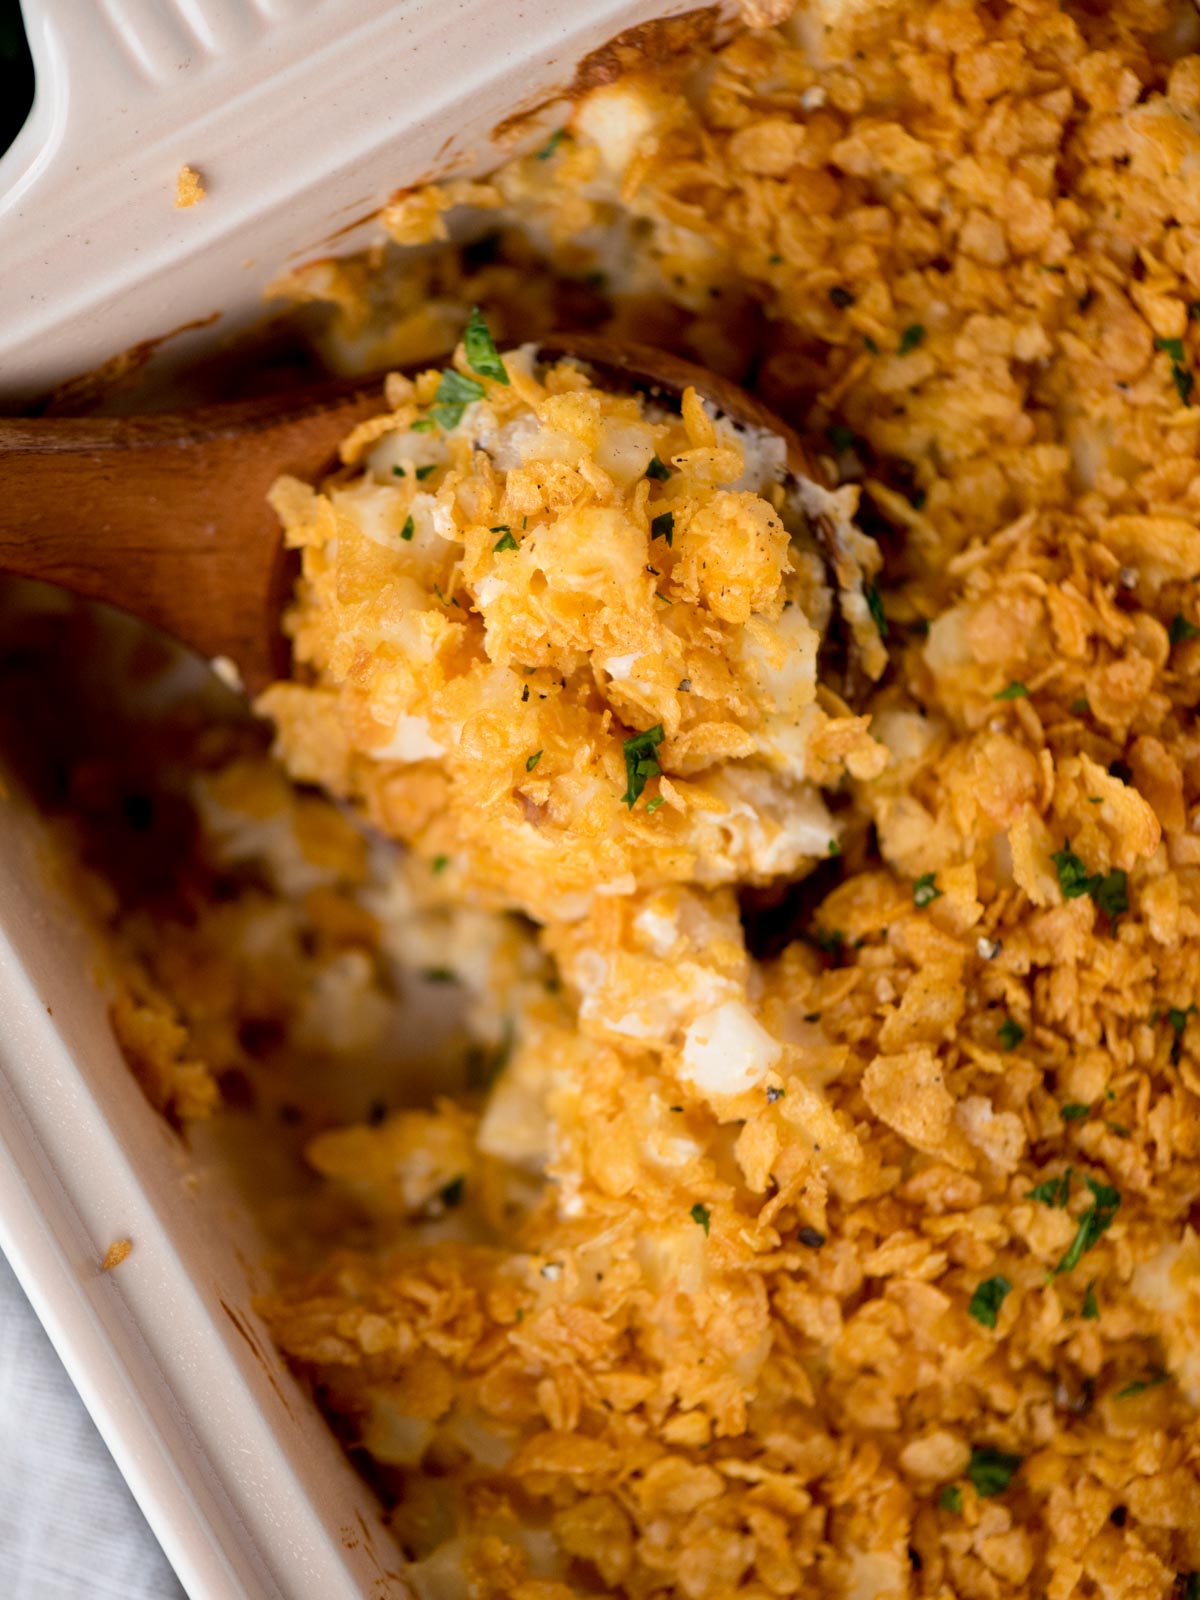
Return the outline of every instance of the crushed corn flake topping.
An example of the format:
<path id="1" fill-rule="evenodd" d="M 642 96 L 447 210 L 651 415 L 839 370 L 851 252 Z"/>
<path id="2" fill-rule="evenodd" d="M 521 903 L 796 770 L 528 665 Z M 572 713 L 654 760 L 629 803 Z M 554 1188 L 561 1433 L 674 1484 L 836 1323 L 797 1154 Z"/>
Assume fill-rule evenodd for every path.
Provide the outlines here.
<path id="1" fill-rule="evenodd" d="M 331 1200 L 362 1217 L 356 1237 L 299 1257 L 264 1306 L 279 1342 L 391 1490 L 393 1527 L 422 1593 L 560 1600 L 570 1596 L 1158 1600 L 1195 1593 L 1200 1565 L 1200 1020 L 1200 645 L 1187 628 L 1200 575 L 1200 409 L 1190 402 L 1200 334 L 1200 30 L 1192 6 L 1128 0 L 1097 8 L 1001 3 L 834 7 L 740 35 L 700 64 L 594 90 L 550 154 L 514 161 L 489 180 L 401 196 L 386 219 L 401 244 L 442 238 L 455 205 L 494 210 L 502 226 L 490 250 L 434 250 L 395 275 L 380 326 L 371 325 L 365 263 L 321 264 L 291 288 L 337 307 L 336 336 L 362 366 L 434 360 L 480 302 L 502 339 L 513 394 L 478 405 L 557 437 L 535 472 L 476 461 L 466 437 L 411 430 L 441 381 L 392 379 L 384 424 L 351 445 L 351 474 L 326 496 L 284 485 L 275 503 L 306 559 L 296 645 L 312 676 L 269 700 L 292 771 L 354 796 L 434 865 L 354 856 L 344 815 L 248 760 L 202 780 L 196 798 L 210 855 L 251 869 L 241 892 L 155 939 L 135 916 L 124 927 L 146 974 L 127 1029 L 153 1093 L 178 1106 L 191 1059 L 236 1061 L 246 1017 L 275 1022 L 282 1056 L 360 1063 L 400 969 L 458 973 L 474 1041 L 462 1092 L 316 1135 L 308 1151 Z M 579 305 L 744 378 L 818 442 L 846 427 L 865 505 L 891 529 L 881 584 L 893 670 L 868 707 L 887 767 L 855 771 L 851 731 L 825 755 L 850 804 L 835 888 L 797 911 L 765 956 L 748 947 L 731 880 L 776 876 L 730 845 L 713 877 L 699 869 L 714 770 L 758 773 L 751 813 L 777 777 L 740 643 L 783 625 L 784 554 L 759 524 L 762 584 L 729 617 L 701 603 L 706 569 L 689 567 L 688 425 L 612 410 L 574 375 L 535 388 L 509 350 Z M 596 607 L 570 582 L 593 543 L 544 563 L 544 542 L 581 508 L 583 480 L 612 545 L 595 577 L 628 576 Z M 598 414 L 648 435 L 637 479 L 596 488 Z M 654 812 L 624 805 L 623 739 L 662 723 Z M 514 889 L 543 928 L 472 907 Z M 659 496 L 681 501 L 670 545 L 647 537 Z M 665 571 L 670 609 L 655 603 L 645 563 Z M 530 854 L 534 818 L 552 830 L 557 850 Z"/>

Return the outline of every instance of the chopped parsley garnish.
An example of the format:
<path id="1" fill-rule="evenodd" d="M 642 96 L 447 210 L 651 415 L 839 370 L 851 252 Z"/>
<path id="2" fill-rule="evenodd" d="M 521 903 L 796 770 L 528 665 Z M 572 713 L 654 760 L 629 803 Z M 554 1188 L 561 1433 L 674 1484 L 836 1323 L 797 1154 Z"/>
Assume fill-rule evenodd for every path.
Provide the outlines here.
<path id="1" fill-rule="evenodd" d="M 1070 1102 L 1063 1105 L 1060 1109 L 1060 1114 L 1065 1121 L 1084 1120 L 1090 1113 L 1091 1107 L 1087 1104 L 1076 1102 Z"/>
<path id="2" fill-rule="evenodd" d="M 441 376 L 430 416 L 435 422 L 447 430 L 452 429 L 460 423 L 467 405 L 483 398 L 485 394 L 484 386 L 477 379 L 466 376 L 453 369 L 445 369 Z"/>
<path id="3" fill-rule="evenodd" d="M 939 1507 L 953 1514 L 961 1514 L 962 1506 L 962 1491 L 958 1485 L 951 1484 L 943 1487 L 938 1498 Z"/>
<path id="4" fill-rule="evenodd" d="M 444 605 L 453 605 L 457 607 L 459 604 L 458 600 L 453 596 L 448 599 L 442 593 L 439 586 L 435 583 L 433 586 L 434 592 L 439 601 Z"/>
<path id="5" fill-rule="evenodd" d="M 1053 1275 L 1060 1275 L 1072 1270 L 1087 1251 L 1094 1247 L 1113 1222 L 1121 1203 L 1120 1194 L 1115 1188 L 1097 1181 L 1085 1174 L 1085 1181 L 1093 1197 L 1092 1203 L 1080 1217 L 1076 1236 L 1053 1271 Z"/>
<path id="6" fill-rule="evenodd" d="M 1056 1208 L 1065 1208 L 1070 1197 L 1073 1168 L 1069 1166 L 1060 1177 L 1044 1181 L 1028 1192 L 1027 1198 L 1035 1199 L 1048 1206 Z"/>
<path id="7" fill-rule="evenodd" d="M 702 1203 L 698 1201 L 690 1210 L 690 1217 L 695 1223 L 703 1227 L 706 1237 L 710 1232 L 711 1211 Z"/>
<path id="8" fill-rule="evenodd" d="M 528 758 L 526 762 L 526 771 L 531 771 L 536 767 L 544 752 L 543 750 L 539 750 Z"/>
<path id="9" fill-rule="evenodd" d="M 1073 714 L 1082 715 L 1089 713 L 1090 707 L 1088 700 L 1084 697 L 1079 697 L 1071 702 L 1070 709 Z"/>
<path id="10" fill-rule="evenodd" d="M 1194 376 L 1187 366 L 1183 342 L 1182 338 L 1170 338 L 1156 337 L 1154 341 L 1155 347 L 1163 351 L 1171 359 L 1171 375 L 1181 402 L 1185 406 L 1190 404 L 1194 385 Z"/>
<path id="11" fill-rule="evenodd" d="M 518 549 L 518 544 L 511 532 L 506 528 L 493 547 L 495 554 L 507 551 L 514 551 Z M 498 529 L 492 529 L 493 533 Z"/>
<path id="12" fill-rule="evenodd" d="M 1143 1378 L 1130 1382 L 1115 1394 L 1114 1398 L 1119 1400 L 1136 1396 L 1166 1383 L 1170 1379 L 1170 1374 L 1164 1370 L 1158 1369 Z"/>
<path id="13" fill-rule="evenodd" d="M 969 1479 L 981 1497 L 995 1497 L 1006 1490 L 1022 1464 L 1023 1457 L 988 1446 L 977 1446 L 972 1449 L 971 1458 L 966 1470 Z"/>
<path id="14" fill-rule="evenodd" d="M 440 1191 L 440 1198 L 444 1206 L 451 1208 L 457 1207 L 462 1201 L 465 1188 L 465 1177 L 461 1175 L 448 1182 Z"/>
<path id="15" fill-rule="evenodd" d="M 552 133 L 546 142 L 535 154 L 537 159 L 543 161 L 548 160 L 555 152 L 565 136 L 566 129 L 559 129 Z"/>
<path id="16" fill-rule="evenodd" d="M 1181 1040 L 1186 1027 L 1188 1017 L 1197 1011 L 1196 1005 L 1192 1004 L 1186 1010 L 1175 1007 L 1170 1007 L 1165 1015 L 1177 1041 Z"/>
<path id="17" fill-rule="evenodd" d="M 643 792 L 648 778 L 660 775 L 661 769 L 654 755 L 654 750 L 663 742 L 664 730 L 660 723 L 631 737 L 622 742 L 627 775 L 627 789 L 622 799 L 631 810 Z"/>
<path id="18" fill-rule="evenodd" d="M 999 701 L 1011 701 L 1029 697 L 1029 691 L 1023 683 L 1013 680 L 1006 687 L 994 695 L 993 699 Z"/>
<path id="19" fill-rule="evenodd" d="M 464 353 L 468 364 L 475 373 L 492 379 L 504 385 L 509 385 L 509 377 L 479 307 L 475 306 L 471 310 L 463 336 Z"/>
<path id="20" fill-rule="evenodd" d="M 797 1235 L 798 1242 L 811 1249 L 821 1249 L 827 1241 L 827 1236 L 816 1228 L 806 1225 L 799 1229 Z"/>
<path id="21" fill-rule="evenodd" d="M 654 517 L 651 523 L 651 539 L 663 537 L 668 547 L 672 547 L 674 527 L 674 517 L 672 512 L 665 512 Z"/>
<path id="22" fill-rule="evenodd" d="M 836 451 L 841 452 L 853 449 L 858 442 L 858 437 L 854 430 L 844 425 L 839 424 L 830 426 L 827 430 L 827 436 L 830 443 Z"/>
<path id="23" fill-rule="evenodd" d="M 1181 1573 L 1177 1574 L 1176 1582 L 1177 1590 L 1177 1600 L 1200 1600 L 1200 1572 L 1194 1572 L 1187 1574 Z"/>
<path id="24" fill-rule="evenodd" d="M 983 1326 L 993 1330 L 996 1326 L 999 1310 L 1011 1290 L 1011 1283 L 1000 1274 L 980 1283 L 974 1292 L 968 1306 L 968 1314 Z"/>
<path id="25" fill-rule="evenodd" d="M 423 970 L 422 975 L 427 982 L 439 984 L 457 983 L 457 975 L 453 969 L 445 967 L 431 967 Z"/>
<path id="26" fill-rule="evenodd" d="M 647 814 L 651 814 L 664 804 L 665 796 L 659 795 L 648 801 L 645 809 Z"/>
<path id="27" fill-rule="evenodd" d="M 1021 1044 L 1025 1037 L 1025 1031 L 1022 1026 L 1011 1017 L 1006 1017 L 999 1028 L 997 1037 L 1003 1051 L 1007 1052 L 1015 1049 Z"/>
<path id="28" fill-rule="evenodd" d="M 411 514 L 409 514 L 401 530 L 400 538 L 407 542 L 411 542 L 414 536 L 414 520 Z"/>
<path id="29" fill-rule="evenodd" d="M 839 957 L 845 943 L 845 935 L 841 930 L 818 927 L 810 933 L 803 936 L 805 940 L 825 955 L 835 959 Z M 813 1015 L 819 1017 L 819 1013 Z"/>
<path id="30" fill-rule="evenodd" d="M 1200 635 L 1200 628 L 1184 617 L 1181 613 L 1177 613 L 1171 621 L 1168 632 L 1171 645 L 1175 645 Z"/>
<path id="31" fill-rule="evenodd" d="M 882 598 L 876 585 L 868 582 L 864 586 L 863 591 L 869 612 L 881 639 L 886 639 L 888 635 L 888 626 L 884 612 Z"/>
<path id="32" fill-rule="evenodd" d="M 902 355 L 906 354 L 917 348 L 923 341 L 926 335 L 926 329 L 920 323 L 911 325 L 903 331 L 898 348 L 898 353 Z"/>
<path id="33" fill-rule="evenodd" d="M 1089 874 L 1082 860 L 1071 849 L 1068 841 L 1062 850 L 1053 853 L 1052 858 L 1057 871 L 1060 890 L 1067 900 L 1090 894 L 1100 910 L 1106 914 L 1115 928 L 1119 918 L 1128 911 L 1127 876 L 1123 870 L 1114 869 L 1104 874 Z"/>
<path id="34" fill-rule="evenodd" d="M 406 476 L 406 472 L 404 466 L 399 464 L 394 464 L 392 469 L 393 476 L 402 477 Z"/>
<path id="35" fill-rule="evenodd" d="M 436 874 L 440 874 L 448 867 L 450 858 L 445 855 L 438 855 L 433 860 L 431 864 L 432 871 Z"/>
<path id="36" fill-rule="evenodd" d="M 864 345 L 871 355 L 879 355 L 879 347 L 877 342 L 869 335 L 864 335 Z"/>
<path id="37" fill-rule="evenodd" d="M 841 846 L 839 841 L 835 838 L 830 838 L 827 845 L 827 855 L 830 857 L 838 857 L 841 853 Z"/>
<path id="38" fill-rule="evenodd" d="M 1089 1283 L 1085 1292 L 1080 1315 L 1084 1320 L 1099 1320 L 1100 1313 L 1094 1289 L 1094 1280 Z"/>
<path id="39" fill-rule="evenodd" d="M 654 454 L 646 470 L 645 476 L 653 480 L 664 481 L 670 477 L 671 469 Z"/>
<path id="40" fill-rule="evenodd" d="M 423 417 L 415 420 L 410 426 L 410 431 L 419 432 L 430 432 L 435 428 L 436 424 L 432 417 Z"/>
<path id="41" fill-rule="evenodd" d="M 437 464 L 427 464 L 415 469 L 415 476 L 418 481 L 424 481 L 437 470 Z"/>
<path id="42" fill-rule="evenodd" d="M 912 892 L 913 903 L 917 907 L 922 909 L 927 907 L 944 893 L 936 887 L 936 873 L 930 872 L 919 876 L 914 882 Z"/>

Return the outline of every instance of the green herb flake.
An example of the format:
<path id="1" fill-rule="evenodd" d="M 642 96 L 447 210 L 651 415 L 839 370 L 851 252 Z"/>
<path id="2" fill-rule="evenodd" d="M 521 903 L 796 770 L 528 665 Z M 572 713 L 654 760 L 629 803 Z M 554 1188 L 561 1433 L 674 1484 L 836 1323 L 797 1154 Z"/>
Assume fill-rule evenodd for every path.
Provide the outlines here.
<path id="1" fill-rule="evenodd" d="M 406 471 L 403 465 L 395 464 L 392 468 L 392 474 L 397 477 L 402 477 L 406 476 Z"/>
<path id="2" fill-rule="evenodd" d="M 1090 890 L 1093 899 L 1098 907 L 1109 919 L 1115 929 L 1120 918 L 1129 910 L 1127 888 L 1127 876 L 1124 870 L 1115 869 L 1097 878 Z"/>
<path id="3" fill-rule="evenodd" d="M 1121 1196 L 1114 1187 L 1098 1182 L 1085 1173 L 1085 1181 L 1093 1197 L 1092 1203 L 1080 1217 L 1076 1236 L 1053 1271 L 1052 1276 L 1061 1275 L 1072 1270 L 1087 1251 L 1093 1248 L 1111 1225 L 1121 1205 Z"/>
<path id="4" fill-rule="evenodd" d="M 1154 342 L 1155 347 L 1165 353 L 1174 361 L 1183 363 L 1186 357 L 1182 338 L 1155 337 Z"/>
<path id="5" fill-rule="evenodd" d="M 1069 708 L 1072 713 L 1078 715 L 1084 715 L 1090 713 L 1090 705 L 1088 700 L 1084 697 L 1078 697 L 1072 701 Z"/>
<path id="6" fill-rule="evenodd" d="M 940 1508 L 956 1515 L 962 1514 L 962 1492 L 960 1487 L 954 1484 L 950 1484 L 943 1487 L 938 1498 L 938 1504 Z"/>
<path id="7" fill-rule="evenodd" d="M 805 937 L 807 941 L 823 954 L 835 959 L 839 957 L 845 944 L 845 935 L 841 930 L 818 927 Z M 814 1018 L 819 1019 L 819 1014 L 813 1014 Z"/>
<path id="8" fill-rule="evenodd" d="M 1008 1052 L 1016 1049 L 1023 1041 L 1025 1037 L 1025 1029 L 1011 1017 L 1006 1017 L 998 1029 L 997 1037 L 1003 1051 Z"/>
<path id="9" fill-rule="evenodd" d="M 922 343 L 926 336 L 926 328 L 922 325 L 918 323 L 911 325 L 903 331 L 898 348 L 898 353 L 903 356 L 915 349 Z"/>
<path id="10" fill-rule="evenodd" d="M 881 639 L 886 639 L 888 635 L 888 626 L 884 611 L 881 595 L 876 585 L 872 583 L 865 583 L 863 590 L 864 596 L 870 614 Z"/>
<path id="11" fill-rule="evenodd" d="M 975 1290 L 968 1306 L 968 1314 L 981 1325 L 990 1329 L 995 1329 L 999 1312 L 1012 1287 L 1008 1280 L 1000 1274 L 980 1283 Z"/>
<path id="12" fill-rule="evenodd" d="M 1127 1384 L 1115 1394 L 1114 1399 L 1119 1400 L 1134 1397 L 1169 1382 L 1170 1374 L 1164 1370 L 1158 1369 L 1141 1379 L 1135 1380 Z"/>
<path id="13" fill-rule="evenodd" d="M 697 1202 L 691 1209 L 689 1214 L 693 1222 L 703 1227 L 706 1237 L 710 1232 L 711 1211 L 703 1203 Z"/>
<path id="14" fill-rule="evenodd" d="M 479 307 L 475 306 L 471 310 L 463 336 L 464 353 L 468 364 L 475 373 L 494 380 L 504 385 L 510 384 L 509 376 Z"/>
<path id="15" fill-rule="evenodd" d="M 544 145 L 535 152 L 535 159 L 545 161 L 551 158 L 565 137 L 566 130 L 560 128 L 552 133 Z"/>
<path id="16" fill-rule="evenodd" d="M 444 1186 L 440 1192 L 440 1198 L 444 1206 L 448 1208 L 455 1208 L 461 1204 L 465 1189 L 465 1176 L 461 1175 L 453 1179 Z"/>
<path id="17" fill-rule="evenodd" d="M 455 428 L 461 421 L 467 405 L 484 398 L 486 390 L 481 382 L 450 368 L 443 371 L 430 415 L 437 424 L 448 430 Z"/>
<path id="18" fill-rule="evenodd" d="M 1090 1105 L 1076 1102 L 1070 1102 L 1063 1105 L 1060 1109 L 1060 1114 L 1065 1121 L 1084 1120 L 1090 1113 L 1091 1109 Z"/>
<path id="19" fill-rule="evenodd" d="M 1069 899 L 1079 898 L 1089 893 L 1093 880 L 1082 861 L 1070 848 L 1069 843 L 1064 843 L 1064 848 L 1060 851 L 1054 852 L 1052 858 L 1057 871 L 1059 886 L 1064 898 Z"/>
<path id="20" fill-rule="evenodd" d="M 1029 697 L 1029 692 L 1026 686 L 1018 681 L 1011 681 L 1006 687 L 994 695 L 993 699 L 997 701 L 1012 701 Z"/>
<path id="21" fill-rule="evenodd" d="M 418 481 L 424 481 L 430 477 L 437 469 L 437 463 L 422 466 L 415 469 L 415 476 Z"/>
<path id="22" fill-rule="evenodd" d="M 1166 1015 L 1169 1024 L 1177 1040 L 1181 1039 L 1186 1027 L 1188 1017 L 1196 1012 L 1197 1006 L 1193 1003 L 1186 1010 L 1175 1007 L 1169 1008 Z"/>
<path id="23" fill-rule="evenodd" d="M 411 514 L 408 515 L 402 528 L 400 536 L 403 541 L 410 542 L 413 540 L 415 531 L 414 520 Z"/>
<path id="24" fill-rule="evenodd" d="M 645 808 L 647 814 L 651 814 L 664 804 L 664 798 L 661 794 L 651 799 L 647 804 Z"/>
<path id="25" fill-rule="evenodd" d="M 936 873 L 930 872 L 920 876 L 914 881 L 912 891 L 913 904 L 918 908 L 923 909 L 930 905 L 944 893 L 936 887 Z"/>
<path id="26" fill-rule="evenodd" d="M 450 863 L 450 858 L 445 855 L 438 855 L 433 860 L 431 864 L 432 871 L 436 874 L 440 874 L 446 870 Z"/>
<path id="27" fill-rule="evenodd" d="M 981 1497 L 994 1497 L 1003 1494 L 1022 1465 L 1022 1457 L 990 1446 L 977 1446 L 972 1449 L 971 1458 L 967 1468 L 967 1476 Z"/>
<path id="28" fill-rule="evenodd" d="M 1028 1192 L 1027 1198 L 1034 1199 L 1050 1207 L 1061 1209 L 1066 1207 L 1070 1197 L 1073 1168 L 1069 1166 L 1060 1177 L 1044 1181 Z"/>
<path id="29" fill-rule="evenodd" d="M 1195 382 L 1193 374 L 1187 366 L 1183 342 L 1182 338 L 1168 338 L 1156 337 L 1154 341 L 1155 347 L 1163 351 L 1171 359 L 1171 375 L 1181 402 L 1185 406 L 1190 405 Z"/>
<path id="30" fill-rule="evenodd" d="M 1170 622 L 1168 632 L 1171 645 L 1176 645 L 1200 635 L 1200 628 L 1188 620 L 1181 613 L 1177 613 Z"/>
<path id="31" fill-rule="evenodd" d="M 515 551 L 519 548 L 517 542 L 509 529 L 505 529 L 501 537 L 493 546 L 494 553 L 500 553 L 508 551 Z M 494 529 L 489 531 L 498 531 Z"/>
<path id="32" fill-rule="evenodd" d="M 410 431 L 423 433 L 433 431 L 437 424 L 431 416 L 416 419 L 410 426 Z"/>
<path id="33" fill-rule="evenodd" d="M 652 457 L 645 474 L 647 478 L 658 481 L 665 481 L 671 476 L 671 469 L 655 453 Z"/>
<path id="34" fill-rule="evenodd" d="M 875 355 L 879 355 L 879 345 L 870 335 L 864 335 L 864 345 L 870 354 Z"/>
<path id="35" fill-rule="evenodd" d="M 1084 1320 L 1099 1320 L 1100 1313 L 1095 1293 L 1094 1280 L 1087 1285 L 1080 1314 Z"/>
<path id="36" fill-rule="evenodd" d="M 543 750 L 539 750 L 528 758 L 526 762 L 526 771 L 530 772 L 536 767 L 544 752 Z"/>
<path id="37" fill-rule="evenodd" d="M 660 723 L 647 730 L 634 735 L 622 742 L 627 776 L 627 790 L 621 799 L 631 810 L 643 792 L 648 779 L 661 774 L 661 769 L 653 754 L 664 738 L 664 730 Z"/>
<path id="38" fill-rule="evenodd" d="M 839 841 L 835 838 L 830 838 L 827 845 L 827 854 L 830 858 L 841 856 L 841 846 Z"/>
<path id="39" fill-rule="evenodd" d="M 457 975 L 453 969 L 446 967 L 432 967 L 423 970 L 422 975 L 426 982 L 439 984 L 457 983 Z"/>
<path id="40" fill-rule="evenodd" d="M 668 547 L 672 547 L 674 527 L 674 517 L 672 512 L 665 512 L 653 517 L 651 524 L 651 538 L 664 538 Z"/>
<path id="41" fill-rule="evenodd" d="M 1193 1572 L 1188 1574 L 1178 1573 L 1176 1579 L 1177 1600 L 1200 1600 L 1200 1572 Z"/>

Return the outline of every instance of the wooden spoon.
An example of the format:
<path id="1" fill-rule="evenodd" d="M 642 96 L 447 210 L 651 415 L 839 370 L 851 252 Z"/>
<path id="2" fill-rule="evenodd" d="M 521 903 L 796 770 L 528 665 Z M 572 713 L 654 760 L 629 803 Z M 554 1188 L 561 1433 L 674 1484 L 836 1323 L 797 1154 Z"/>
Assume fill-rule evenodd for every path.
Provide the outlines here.
<path id="1" fill-rule="evenodd" d="M 175 414 L 89 419 L 0 419 L 0 571 L 56 584 L 84 597 L 109 602 L 174 636 L 205 656 L 232 660 L 251 695 L 288 671 L 289 650 L 280 625 L 296 571 L 265 495 L 283 472 L 314 483 L 335 466 L 338 442 L 359 422 L 384 409 L 381 376 L 318 385 L 289 397 L 271 396 Z M 735 384 L 662 351 L 571 333 L 542 341 L 544 358 L 575 357 L 592 367 L 601 381 L 677 400 L 689 385 L 734 421 L 777 433 L 785 442 L 790 472 L 819 482 L 794 432 Z M 815 519 L 830 565 L 839 566 L 835 530 L 826 518 Z"/>

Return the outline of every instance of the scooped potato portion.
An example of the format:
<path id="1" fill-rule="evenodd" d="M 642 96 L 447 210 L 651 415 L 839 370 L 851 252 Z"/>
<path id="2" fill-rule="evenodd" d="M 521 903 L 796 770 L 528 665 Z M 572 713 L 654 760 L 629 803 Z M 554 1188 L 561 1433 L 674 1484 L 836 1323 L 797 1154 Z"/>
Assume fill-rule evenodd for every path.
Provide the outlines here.
<path id="1" fill-rule="evenodd" d="M 519 907 L 544 922 L 583 916 L 593 896 L 683 881 L 711 885 L 796 875 L 837 848 L 838 830 L 818 786 L 877 771 L 887 757 L 860 720 L 818 689 L 817 652 L 833 606 L 824 565 L 801 505 L 788 489 L 783 441 L 714 418 L 691 389 L 675 413 L 639 394 L 606 393 L 572 360 L 540 367 L 530 347 L 499 355 L 476 315 L 450 369 L 388 380 L 388 412 L 359 428 L 342 449 L 347 469 L 322 492 L 282 479 L 273 494 L 289 543 L 303 551 L 303 574 L 291 619 L 297 680 L 272 686 L 259 703 L 278 728 L 278 749 L 292 774 L 355 800 L 384 831 L 412 843 L 426 859 L 453 861 L 461 883 L 484 901 Z"/>

